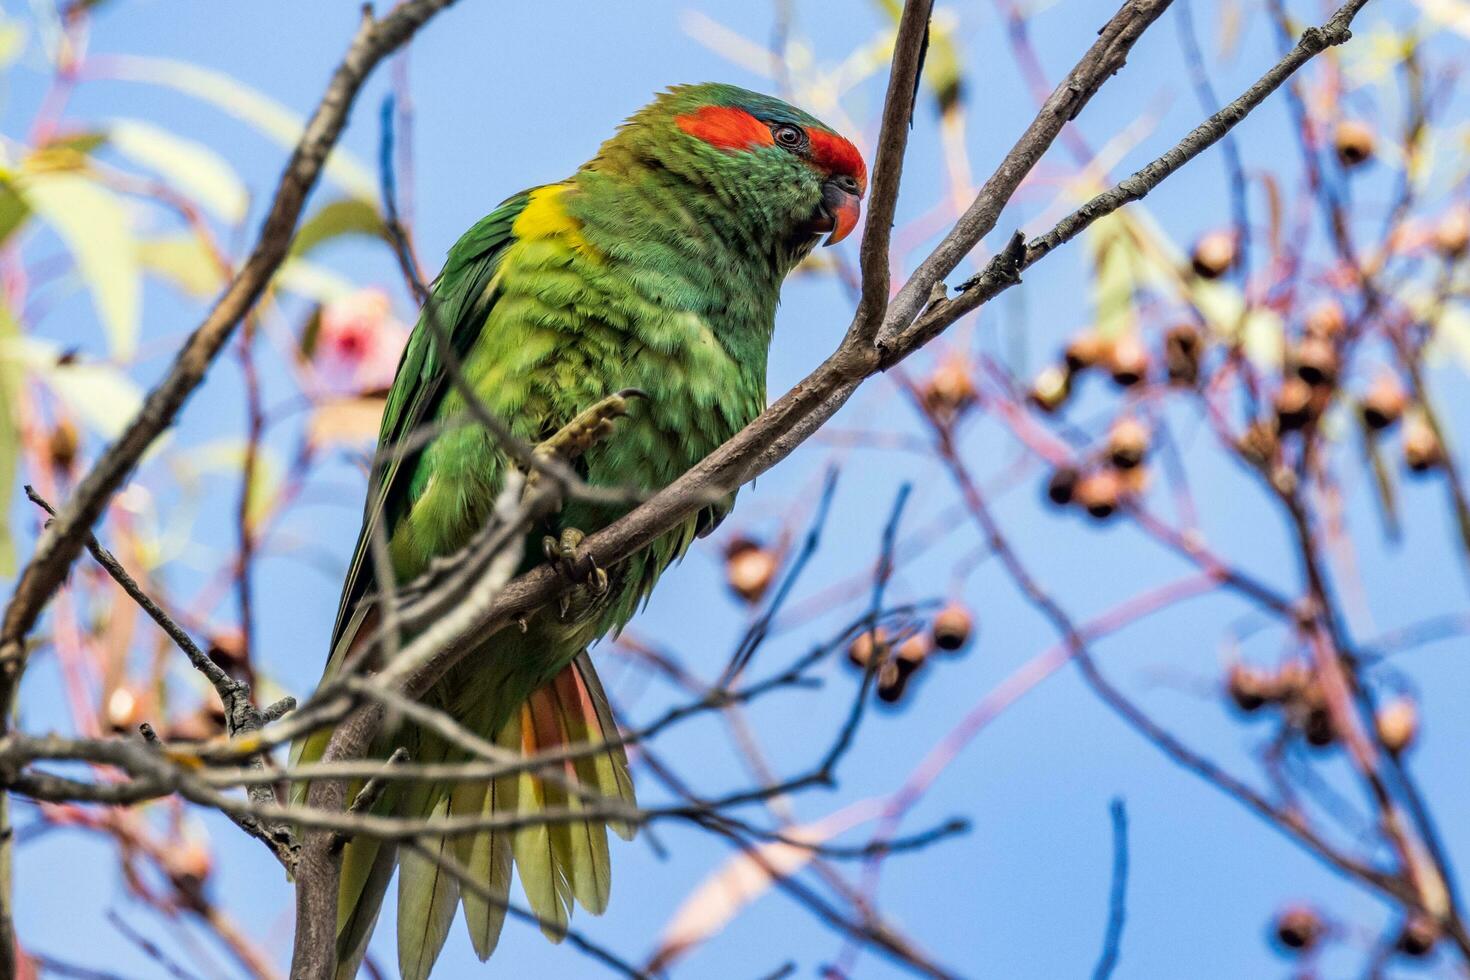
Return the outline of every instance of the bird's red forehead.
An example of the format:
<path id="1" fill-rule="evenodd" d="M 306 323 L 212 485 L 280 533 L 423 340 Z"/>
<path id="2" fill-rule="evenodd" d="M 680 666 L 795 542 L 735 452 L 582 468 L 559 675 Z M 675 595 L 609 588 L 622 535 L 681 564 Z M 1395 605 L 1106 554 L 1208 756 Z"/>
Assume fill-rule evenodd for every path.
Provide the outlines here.
<path id="1" fill-rule="evenodd" d="M 676 123 L 683 131 L 713 146 L 726 150 L 746 150 L 775 144 L 770 126 L 742 108 L 709 105 L 676 117 Z M 865 193 L 867 177 L 865 162 L 856 147 L 842 136 L 817 129 L 808 129 L 812 163 L 827 174 L 852 176 Z"/>
<path id="2" fill-rule="evenodd" d="M 857 181 L 862 191 L 866 192 L 867 180 L 866 165 L 860 153 L 852 143 L 840 135 L 813 129 L 809 133 L 813 161 L 830 174 L 851 176 Z"/>
<path id="3" fill-rule="evenodd" d="M 764 145 L 772 145 L 774 141 L 770 128 L 750 113 L 742 109 L 710 105 L 677 117 L 676 122 L 683 131 L 715 147 L 728 150 L 743 150 Z"/>

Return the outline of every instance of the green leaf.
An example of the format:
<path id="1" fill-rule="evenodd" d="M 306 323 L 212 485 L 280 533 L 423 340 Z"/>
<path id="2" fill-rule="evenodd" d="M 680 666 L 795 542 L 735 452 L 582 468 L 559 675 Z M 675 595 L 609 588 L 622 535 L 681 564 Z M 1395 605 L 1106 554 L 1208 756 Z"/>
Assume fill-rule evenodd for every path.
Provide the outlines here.
<path id="1" fill-rule="evenodd" d="M 136 56 L 111 56 L 106 59 L 106 71 L 112 77 L 170 88 L 206 102 L 252 126 L 282 146 L 293 148 L 303 132 L 303 122 L 297 115 L 278 102 L 226 74 L 183 62 L 167 59 Z M 372 171 L 340 148 L 333 151 L 325 164 L 324 175 L 352 196 L 374 201 L 377 196 L 377 183 Z"/>
<path id="2" fill-rule="evenodd" d="M 103 362 L 72 360 L 62 363 L 59 349 L 53 344 L 33 338 L 18 338 L 15 348 L 19 353 L 19 360 L 88 426 L 106 438 L 113 439 L 120 435 L 142 406 L 143 392 L 139 385 L 118 368 Z"/>
<path id="3" fill-rule="evenodd" d="M 9 178 L 0 178 L 0 244 L 6 242 L 22 225 L 31 212 L 29 206 L 16 190 Z"/>
<path id="4" fill-rule="evenodd" d="M 20 190 L 32 210 L 53 227 L 74 257 L 79 272 L 88 289 L 109 342 L 111 352 L 118 360 L 130 360 L 136 348 L 140 322 L 141 278 L 126 209 L 115 195 L 85 177 L 71 173 L 28 174 L 20 183 Z"/>
<path id="5" fill-rule="evenodd" d="M 932 12 L 930 20 L 930 35 L 923 63 L 922 82 L 931 91 L 941 116 L 961 106 L 964 98 L 963 58 L 959 51 L 956 36 L 958 24 L 955 11 L 947 9 L 937 9 Z M 879 0 L 879 5 L 896 29 L 904 6 L 899 0 Z"/>
<path id="6" fill-rule="evenodd" d="M 106 134 L 98 132 L 80 132 L 55 138 L 39 146 L 24 159 L 23 166 L 27 172 L 62 171 L 76 171 L 85 168 L 91 155 L 108 141 Z"/>
<path id="7" fill-rule="evenodd" d="M 1094 317 L 1094 328 L 1103 338 L 1113 338 L 1134 333 L 1138 328 L 1138 317 L 1134 300 L 1140 285 L 1139 272 L 1143 259 L 1133 237 L 1119 215 L 1111 215 L 1097 221 L 1086 232 L 1085 243 L 1094 267 L 1094 273 L 1090 288 Z"/>
<path id="8" fill-rule="evenodd" d="M 1220 280 L 1211 281 L 1192 279 L 1187 287 L 1186 299 L 1194 305 L 1215 336 L 1232 341 L 1239 339 L 1246 357 L 1256 366 L 1269 370 L 1279 370 L 1282 361 L 1285 324 L 1280 315 L 1270 309 L 1255 307 L 1247 310 L 1242 292 L 1234 285 Z"/>
<path id="9" fill-rule="evenodd" d="M 201 144 L 175 135 L 159 127 L 138 120 L 120 119 L 110 123 L 108 134 L 112 147 L 138 164 L 161 175 L 175 188 L 227 223 L 236 224 L 244 219 L 248 206 L 248 197 L 244 184 L 227 161 L 213 150 Z"/>
<path id="10" fill-rule="evenodd" d="M 303 326 L 299 343 L 299 352 L 303 359 L 309 361 L 313 358 L 320 337 L 322 304 L 315 304 L 310 315 Z"/>
<path id="11" fill-rule="evenodd" d="M 1360 413 L 1355 412 L 1358 418 L 1366 458 L 1373 476 L 1373 484 L 1386 537 L 1397 544 L 1401 536 L 1401 525 L 1397 502 L 1394 468 L 1386 464 L 1377 433 L 1367 426 Z"/>
<path id="12" fill-rule="evenodd" d="M 1460 370 L 1470 374 L 1470 313 L 1458 304 L 1442 302 L 1435 291 L 1422 284 L 1410 282 L 1399 289 L 1396 297 L 1411 313 L 1417 321 L 1431 323 L 1432 331 L 1425 353 L 1430 363 L 1437 366 L 1448 357 L 1454 358 Z"/>
<path id="13" fill-rule="evenodd" d="M 19 330 L 8 309 L 0 306 L 0 499 L 10 502 L 16 476 L 17 463 L 21 449 L 19 425 L 16 409 L 20 402 L 23 373 L 15 349 L 19 336 Z M 10 522 L 11 507 L 0 508 L 0 577 L 10 577 L 16 573 L 16 552 L 13 531 Z"/>
<path id="14" fill-rule="evenodd" d="M 24 26 L 18 21 L 6 19 L 0 21 L 0 71 L 6 70 L 15 63 L 24 51 L 26 42 L 26 32 Z"/>
<path id="15" fill-rule="evenodd" d="M 330 240 L 347 235 L 369 236 L 384 239 L 386 230 L 383 220 L 375 206 L 359 198 L 345 198 L 327 202 L 302 223 L 291 249 L 291 255 L 303 256 Z"/>
<path id="16" fill-rule="evenodd" d="M 174 235 L 138 242 L 138 259 L 142 267 L 168 282 L 184 294 L 195 297 L 209 297 L 218 293 L 226 281 L 209 250 L 195 233 L 188 232 Z"/>
<path id="17" fill-rule="evenodd" d="M 1170 297 L 1194 306 L 1215 337 L 1233 341 L 1239 338 L 1246 356 L 1257 365 L 1272 371 L 1280 368 L 1283 346 L 1284 321 L 1278 313 L 1262 307 L 1247 308 L 1244 296 L 1235 284 L 1221 280 L 1204 280 L 1180 271 L 1187 264 L 1184 254 L 1142 206 L 1126 212 L 1118 212 L 1096 222 L 1093 228 L 1102 225 L 1112 247 L 1127 255 L 1127 266 L 1113 271 L 1101 268 L 1094 288 L 1100 299 L 1121 294 L 1125 286 L 1133 291 L 1130 295 L 1147 292 Z M 1135 316 L 1130 303 L 1127 316 Z"/>

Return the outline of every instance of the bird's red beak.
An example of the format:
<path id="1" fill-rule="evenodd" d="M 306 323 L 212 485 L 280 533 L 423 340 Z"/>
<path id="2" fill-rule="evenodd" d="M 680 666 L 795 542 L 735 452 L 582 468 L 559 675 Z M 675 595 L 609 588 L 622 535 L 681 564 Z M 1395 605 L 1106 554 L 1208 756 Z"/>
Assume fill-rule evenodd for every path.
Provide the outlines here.
<path id="1" fill-rule="evenodd" d="M 833 215 L 834 221 L 833 231 L 823 243 L 824 247 L 834 245 L 846 238 L 856 226 L 861 213 L 861 206 L 860 199 L 855 195 L 848 195 L 834 211 Z"/>
<path id="2" fill-rule="evenodd" d="M 830 234 L 823 243 L 824 247 L 834 245 L 847 237 L 855 227 L 861 214 L 861 196 L 856 184 L 850 179 L 832 179 L 824 183 L 820 211 L 825 219 L 820 230 L 830 230 Z"/>

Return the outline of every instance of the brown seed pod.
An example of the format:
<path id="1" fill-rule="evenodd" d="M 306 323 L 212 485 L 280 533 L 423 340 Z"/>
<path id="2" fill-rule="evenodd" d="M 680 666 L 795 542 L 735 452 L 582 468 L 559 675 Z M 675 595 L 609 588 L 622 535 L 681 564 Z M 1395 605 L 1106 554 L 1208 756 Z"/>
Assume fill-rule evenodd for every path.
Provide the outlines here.
<path id="1" fill-rule="evenodd" d="M 108 727 L 114 732 L 120 734 L 134 734 L 144 719 L 144 696 L 142 691 L 125 683 L 118 686 L 108 695 L 105 706 L 105 715 Z"/>
<path id="2" fill-rule="evenodd" d="M 1087 474 L 1080 479 L 1075 490 L 1075 499 L 1093 517 L 1100 520 L 1106 519 L 1114 514 L 1119 504 L 1122 493 L 1122 484 L 1116 471 L 1109 469 L 1100 469 Z"/>
<path id="3" fill-rule="evenodd" d="M 232 678 L 254 684 L 253 668 L 245 642 L 245 636 L 237 629 L 226 629 L 212 634 L 209 638 L 209 645 L 206 650 L 206 656 Z"/>
<path id="4" fill-rule="evenodd" d="M 1328 299 L 1315 304 L 1307 313 L 1304 323 L 1304 331 L 1308 336 L 1329 341 L 1336 341 L 1346 330 L 1346 316 L 1341 304 L 1334 300 Z"/>
<path id="5" fill-rule="evenodd" d="M 176 876 L 180 876 L 196 886 L 208 878 L 213 868 L 213 858 L 208 846 L 201 840 L 190 838 L 169 850 L 168 864 L 171 872 Z"/>
<path id="6" fill-rule="evenodd" d="M 1215 279 L 1221 277 L 1231 269 L 1237 260 L 1238 254 L 1236 236 L 1232 231 L 1216 230 L 1201 236 L 1195 243 L 1191 256 L 1191 264 L 1196 275 L 1206 279 Z"/>
<path id="7" fill-rule="evenodd" d="M 1274 934 L 1281 947 L 1292 952 L 1305 951 L 1314 948 L 1327 931 L 1319 914 L 1312 908 L 1302 905 L 1292 905 L 1284 908 L 1277 913 L 1273 925 Z"/>
<path id="8" fill-rule="evenodd" d="M 1405 922 L 1395 944 L 1396 948 L 1405 955 L 1411 957 L 1423 957 L 1430 953 L 1440 937 L 1440 928 L 1432 919 L 1421 915 L 1411 915 Z"/>
<path id="9" fill-rule="evenodd" d="M 1336 383 L 1340 363 L 1338 351 L 1332 342 L 1319 336 L 1309 335 L 1300 342 L 1292 353 L 1291 358 L 1297 377 L 1315 387 L 1329 387 Z"/>
<path id="10" fill-rule="evenodd" d="M 76 426 L 68 419 L 63 418 L 59 420 L 48 437 L 48 450 L 52 466 L 59 471 L 69 471 L 76 460 L 79 446 L 79 435 Z"/>
<path id="11" fill-rule="evenodd" d="M 1274 421 L 1258 421 L 1249 426 L 1238 442 L 1238 448 L 1244 458 L 1258 466 L 1266 464 L 1273 459 L 1279 446 L 1279 440 L 1277 427 Z"/>
<path id="12" fill-rule="evenodd" d="M 1470 246 L 1470 206 L 1456 205 L 1447 210 L 1437 224 L 1434 233 L 1435 248 L 1443 255 L 1452 258 L 1462 255 Z"/>
<path id="13" fill-rule="evenodd" d="M 1444 448 L 1433 428 L 1422 410 L 1415 410 L 1405 417 L 1403 437 L 1403 451 L 1406 464 L 1412 472 L 1423 473 L 1442 466 L 1445 460 Z"/>
<path id="14" fill-rule="evenodd" d="M 880 667 L 877 679 L 876 691 L 878 698 L 886 703 L 893 704 L 898 702 L 904 695 L 908 681 L 909 674 L 905 673 L 894 660 L 889 660 Z"/>
<path id="15" fill-rule="evenodd" d="M 1148 428 L 1135 417 L 1125 416 L 1114 422 L 1109 431 L 1106 449 L 1109 460 L 1114 467 L 1121 469 L 1133 469 L 1142 463 L 1149 449 L 1150 435 Z"/>
<path id="16" fill-rule="evenodd" d="M 201 706 L 197 709 L 170 722 L 162 733 L 163 737 L 166 741 L 204 741 L 222 734 L 225 728 L 222 709 Z"/>
<path id="17" fill-rule="evenodd" d="M 1073 500 L 1080 477 L 1080 473 L 1075 467 L 1064 464 L 1057 467 L 1053 472 L 1047 484 L 1047 495 L 1051 502 L 1060 506 L 1064 506 Z"/>
<path id="18" fill-rule="evenodd" d="M 1273 701 L 1306 701 L 1314 703 L 1320 700 L 1320 690 L 1315 684 L 1311 669 L 1305 662 L 1293 658 L 1280 665 L 1271 681 Z"/>
<path id="19" fill-rule="evenodd" d="M 227 716 L 222 704 L 216 699 L 207 699 L 199 709 L 199 713 L 205 724 L 213 726 L 216 732 L 223 732 L 227 722 Z"/>
<path id="20" fill-rule="evenodd" d="M 870 631 L 865 631 L 856 636 L 851 642 L 848 648 L 848 660 L 853 666 L 865 670 L 875 656 L 884 657 L 889 649 L 889 642 L 885 631 L 880 627 Z"/>
<path id="21" fill-rule="evenodd" d="M 931 629 L 931 637 L 935 647 L 946 652 L 953 652 L 961 650 L 969 643 L 974 631 L 974 619 L 965 607 L 957 603 L 951 603 L 935 615 Z"/>
<path id="22" fill-rule="evenodd" d="M 976 402 L 977 394 L 972 375 L 967 363 L 962 357 L 953 356 L 942 359 L 927 381 L 922 392 L 922 398 L 925 409 L 941 422 L 947 424 L 958 418 Z"/>
<path id="23" fill-rule="evenodd" d="M 931 650 L 929 637 L 921 633 L 910 637 L 898 646 L 894 656 L 894 662 L 897 666 L 899 671 L 906 676 L 912 674 L 923 666 Z"/>
<path id="24" fill-rule="evenodd" d="M 1407 697 L 1399 697 L 1381 706 L 1376 713 L 1375 728 L 1380 741 L 1390 753 L 1400 754 L 1413 744 L 1417 737 L 1419 724 L 1418 710 L 1414 701 Z"/>
<path id="25" fill-rule="evenodd" d="M 1408 397 L 1402 385 L 1394 374 L 1385 372 L 1378 375 L 1363 398 L 1360 407 L 1364 423 L 1372 430 L 1383 430 L 1395 424 L 1402 416 L 1408 404 Z"/>
<path id="26" fill-rule="evenodd" d="M 1071 394 L 1071 375 L 1064 368 L 1053 365 L 1045 368 L 1036 376 L 1028 396 L 1031 403 L 1044 412 L 1053 413 L 1063 405 Z"/>
<path id="27" fill-rule="evenodd" d="M 1376 140 L 1374 130 L 1365 123 L 1359 120 L 1345 119 L 1338 123 L 1333 133 L 1333 144 L 1339 161 L 1346 168 L 1357 167 L 1369 161 L 1374 156 Z"/>
<path id="28" fill-rule="evenodd" d="M 779 566 L 779 556 L 771 549 L 759 545 L 749 539 L 737 539 L 728 546 L 726 552 L 726 580 L 731 590 L 744 601 L 751 604 L 757 603 L 763 596 L 773 581 Z"/>
<path id="29" fill-rule="evenodd" d="M 1073 337 L 1065 349 L 1064 358 L 1067 369 L 1073 373 L 1079 373 L 1100 363 L 1108 356 L 1110 344 L 1094 331 L 1086 331 Z"/>
<path id="30" fill-rule="evenodd" d="M 1285 432 L 1300 429 L 1314 418 L 1313 407 L 1313 392 L 1310 385 L 1298 377 L 1290 377 L 1284 380 L 1274 399 L 1278 431 Z"/>
<path id="31" fill-rule="evenodd" d="M 1148 351 L 1137 336 L 1130 334 L 1115 339 L 1109 349 L 1107 361 L 1112 380 L 1121 387 L 1136 385 L 1146 379 L 1150 364 Z"/>
<path id="32" fill-rule="evenodd" d="M 1337 735 L 1330 713 L 1325 707 L 1319 707 L 1313 706 L 1306 714 L 1302 723 L 1302 733 L 1308 743 L 1313 746 L 1320 748 L 1330 746 L 1336 741 Z"/>
<path id="33" fill-rule="evenodd" d="M 1150 471 L 1146 465 L 1140 465 L 1130 469 L 1116 470 L 1119 478 L 1120 493 L 1124 498 L 1141 496 L 1146 492 L 1150 479 Z"/>
<path id="34" fill-rule="evenodd" d="M 1203 344 L 1200 332 L 1193 324 L 1181 323 L 1169 328 L 1165 335 L 1164 358 L 1167 374 L 1171 383 L 1184 386 L 1194 385 L 1198 381 Z"/>
<path id="35" fill-rule="evenodd" d="M 1227 675 L 1226 688 L 1228 695 L 1238 708 L 1247 713 L 1257 711 L 1274 699 L 1275 689 L 1269 674 L 1262 670 L 1247 664 L 1237 662 L 1232 665 Z"/>

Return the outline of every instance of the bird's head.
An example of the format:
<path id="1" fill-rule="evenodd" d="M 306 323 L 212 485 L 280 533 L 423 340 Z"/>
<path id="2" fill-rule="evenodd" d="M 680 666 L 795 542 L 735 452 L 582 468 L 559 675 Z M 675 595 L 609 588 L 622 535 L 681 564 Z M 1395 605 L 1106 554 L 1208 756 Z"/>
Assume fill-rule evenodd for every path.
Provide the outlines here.
<path id="1" fill-rule="evenodd" d="M 726 84 L 708 83 L 673 87 L 630 119 L 613 143 L 632 143 L 644 160 L 679 175 L 723 206 L 754 220 L 788 252 L 800 256 L 824 237 L 827 246 L 847 238 L 857 223 L 867 185 L 866 165 L 854 144 L 817 119 L 779 99 Z"/>

